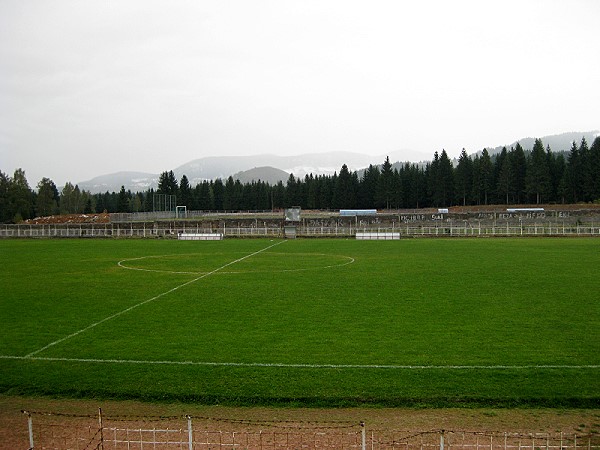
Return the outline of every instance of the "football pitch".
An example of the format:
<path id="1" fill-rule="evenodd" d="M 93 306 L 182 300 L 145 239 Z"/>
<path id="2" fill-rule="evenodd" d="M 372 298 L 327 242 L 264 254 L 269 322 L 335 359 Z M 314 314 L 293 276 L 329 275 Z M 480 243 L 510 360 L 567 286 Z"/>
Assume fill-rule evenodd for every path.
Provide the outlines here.
<path id="1" fill-rule="evenodd" d="M 394 406 L 600 406 L 600 239 L 411 239 L 396 241 L 321 240 L 230 240 L 206 242 L 165 240 L 0 240 L 0 392 L 7 394 L 43 395 L 108 399 L 134 399 L 240 405 L 347 406 L 363 405 Z"/>

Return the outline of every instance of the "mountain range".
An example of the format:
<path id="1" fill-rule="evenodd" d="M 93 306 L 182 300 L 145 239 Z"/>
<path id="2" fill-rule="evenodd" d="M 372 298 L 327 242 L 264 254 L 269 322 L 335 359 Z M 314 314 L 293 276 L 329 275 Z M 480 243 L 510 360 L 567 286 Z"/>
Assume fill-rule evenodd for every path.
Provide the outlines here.
<path id="1" fill-rule="evenodd" d="M 177 180 L 186 175 L 192 187 L 205 180 L 220 178 L 224 180 L 231 176 L 243 183 L 260 180 L 273 184 L 281 181 L 285 183 L 291 173 L 297 178 L 304 178 L 306 174 L 321 175 L 330 175 L 339 170 L 344 163 L 352 172 L 366 168 L 371 164 L 380 165 L 388 156 L 393 163 L 414 162 L 423 162 L 431 160 L 432 155 L 405 150 L 378 156 L 347 152 L 334 152 L 283 156 L 268 154 L 245 156 L 206 157 L 193 160 L 176 168 L 172 169 Z M 144 191 L 158 186 L 159 174 L 140 172 L 116 172 L 77 183 L 79 188 L 93 193 L 110 192 L 118 192 L 122 186 L 133 192 Z M 584 136 L 589 145 L 598 134 L 598 130 L 589 132 L 573 132 L 541 137 L 544 145 L 549 145 L 553 151 L 568 151 L 575 140 L 578 144 Z M 534 138 L 523 138 L 505 147 L 514 147 L 518 141 L 525 150 L 533 148 Z M 503 146 L 487 149 L 491 155 L 500 152 Z"/>

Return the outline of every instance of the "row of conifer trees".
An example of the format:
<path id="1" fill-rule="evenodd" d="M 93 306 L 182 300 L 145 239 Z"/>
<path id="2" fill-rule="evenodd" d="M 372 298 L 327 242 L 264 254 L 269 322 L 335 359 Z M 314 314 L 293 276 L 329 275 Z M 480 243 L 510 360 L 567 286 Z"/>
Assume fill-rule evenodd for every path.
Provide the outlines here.
<path id="1" fill-rule="evenodd" d="M 11 178 L 0 171 L 0 223 L 18 222 L 24 219 L 55 214 L 106 212 L 141 212 L 155 209 L 155 194 L 175 195 L 177 205 L 185 206 L 190 210 L 266 210 L 297 206 L 307 209 L 399 209 L 464 205 L 570 203 L 600 201 L 600 136 L 589 146 L 584 138 L 580 143 L 574 142 L 568 152 L 553 152 L 537 138 L 531 151 L 526 151 L 518 144 L 513 148 L 505 148 L 498 154 L 490 155 L 486 149 L 472 156 L 463 151 L 457 161 L 451 161 L 445 151 L 434 154 L 433 160 L 425 164 L 399 163 L 392 165 L 388 157 L 380 166 L 372 165 L 360 172 L 350 171 L 345 164 L 333 175 L 310 175 L 300 178 L 290 175 L 287 181 L 272 185 L 262 181 L 243 183 L 232 178 L 204 181 L 192 186 L 185 175 L 178 181 L 172 171 L 165 171 L 160 175 L 158 188 L 136 193 L 121 188 L 120 192 L 90 193 L 68 182 L 60 191 L 50 179 L 44 178 L 38 183 L 36 191 L 30 188 L 23 170 L 18 169 Z"/>

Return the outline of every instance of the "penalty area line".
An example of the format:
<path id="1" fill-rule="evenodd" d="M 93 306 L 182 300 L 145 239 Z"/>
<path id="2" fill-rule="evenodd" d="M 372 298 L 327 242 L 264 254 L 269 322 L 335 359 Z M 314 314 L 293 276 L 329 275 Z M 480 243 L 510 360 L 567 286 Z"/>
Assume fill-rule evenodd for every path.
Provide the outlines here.
<path id="1" fill-rule="evenodd" d="M 222 362 L 181 361 L 113 359 L 78 358 L 15 356 L 0 355 L 0 359 L 36 361 L 90 363 L 146 365 L 200 366 L 217 367 L 281 368 L 316 369 L 388 369 L 411 370 L 529 370 L 558 369 L 600 369 L 600 365 L 395 365 L 331 364 L 301 364 L 279 363 L 246 363 Z"/>
<path id="2" fill-rule="evenodd" d="M 194 283 L 200 280 L 218 272 L 227 267 L 263 252 L 287 241 L 281 241 L 253 253 L 244 256 L 228 263 L 210 272 L 205 273 L 191 280 L 181 284 L 169 290 L 122 310 L 75 332 L 70 334 L 26 355 L 24 358 L 30 358 L 40 353 L 49 348 L 85 332 L 103 323 L 120 316 L 136 308 L 156 300 L 181 288 Z"/>

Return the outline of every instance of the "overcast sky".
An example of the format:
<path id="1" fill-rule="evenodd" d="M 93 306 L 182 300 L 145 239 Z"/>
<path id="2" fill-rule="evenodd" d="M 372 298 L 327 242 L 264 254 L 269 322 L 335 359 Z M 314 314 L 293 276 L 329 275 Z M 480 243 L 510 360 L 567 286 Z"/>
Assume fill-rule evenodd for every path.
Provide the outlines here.
<path id="1" fill-rule="evenodd" d="M 456 157 L 464 146 L 469 153 L 526 138 L 572 131 L 588 131 L 600 128 L 600 0 L 400 1 L 328 1 L 242 0 L 238 1 L 58 0 L 0 0 L 0 170 L 11 176 L 16 167 L 25 169 L 31 188 L 45 175 L 61 187 L 65 181 L 79 182 L 106 173 L 128 170 L 158 173 L 203 156 L 273 153 L 290 155 L 331 151 L 347 151 L 380 155 L 404 150 L 408 160 L 419 151 L 429 160 L 435 151 L 445 150 Z"/>

